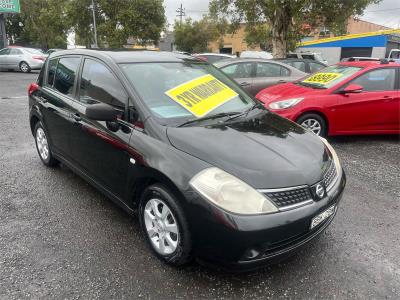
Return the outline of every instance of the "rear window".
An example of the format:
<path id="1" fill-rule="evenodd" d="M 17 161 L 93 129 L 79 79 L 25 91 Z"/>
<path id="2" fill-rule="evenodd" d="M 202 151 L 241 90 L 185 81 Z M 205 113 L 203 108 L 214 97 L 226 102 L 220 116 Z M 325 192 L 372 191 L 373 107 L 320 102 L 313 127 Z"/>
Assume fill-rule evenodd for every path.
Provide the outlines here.
<path id="1" fill-rule="evenodd" d="M 316 73 L 306 77 L 302 80 L 297 82 L 311 87 L 322 88 L 329 88 L 343 81 L 356 73 L 362 69 L 359 67 L 348 66 L 340 65 L 334 65 L 325 68 Z"/>
<path id="2" fill-rule="evenodd" d="M 41 55 L 45 53 L 43 51 L 39 49 L 29 48 L 24 48 L 25 51 L 31 54 L 34 54 Z"/>

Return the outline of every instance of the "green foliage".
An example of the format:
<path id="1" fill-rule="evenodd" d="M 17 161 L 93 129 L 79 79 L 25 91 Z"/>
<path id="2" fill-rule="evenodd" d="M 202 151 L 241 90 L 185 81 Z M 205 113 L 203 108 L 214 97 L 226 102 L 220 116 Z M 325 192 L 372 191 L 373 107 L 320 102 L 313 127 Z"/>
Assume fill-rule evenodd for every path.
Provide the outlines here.
<path id="1" fill-rule="evenodd" d="M 21 0 L 21 14 L 12 16 L 6 20 L 6 29 L 8 33 L 16 43 L 30 46 L 34 46 L 46 49 L 51 48 L 65 48 L 67 43 L 67 32 L 69 27 L 67 22 L 65 20 L 65 5 L 68 0 Z"/>
<path id="2" fill-rule="evenodd" d="M 98 32 L 101 40 L 113 48 L 119 48 L 126 44 L 127 38 L 132 38 L 138 43 L 143 45 L 149 42 L 157 43 L 160 37 L 160 33 L 164 28 L 166 21 L 163 0 L 98 0 L 98 5 L 101 18 L 99 19 Z"/>
<path id="3" fill-rule="evenodd" d="M 220 30 L 219 25 L 209 19 L 209 18 L 205 17 L 198 21 L 193 21 L 189 18 L 181 23 L 176 20 L 174 27 L 175 42 L 177 49 L 181 51 L 185 51 L 191 53 L 198 53 L 207 51 L 209 42 L 214 41 L 220 36 Z"/>
<path id="4" fill-rule="evenodd" d="M 228 19 L 233 26 L 242 22 L 246 22 L 248 28 L 246 32 L 256 35 L 252 36 L 248 35 L 250 43 L 259 42 L 263 36 L 267 37 L 270 36 L 272 41 L 273 53 L 275 57 L 284 57 L 288 50 L 292 50 L 305 33 L 303 25 L 307 24 L 315 27 L 324 25 L 336 33 L 344 33 L 347 20 L 350 16 L 361 14 L 368 4 L 381 2 L 378 0 L 338 0 L 334 1 L 318 0 L 211 0 L 210 5 L 211 16 L 218 21 Z M 261 24 L 268 24 L 268 27 L 262 27 Z"/>

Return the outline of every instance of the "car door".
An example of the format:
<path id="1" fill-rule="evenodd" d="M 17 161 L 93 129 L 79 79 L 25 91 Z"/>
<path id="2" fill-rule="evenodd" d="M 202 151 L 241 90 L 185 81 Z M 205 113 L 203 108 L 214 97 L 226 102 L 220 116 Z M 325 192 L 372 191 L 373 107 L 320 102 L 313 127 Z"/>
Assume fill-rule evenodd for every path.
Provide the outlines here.
<path id="1" fill-rule="evenodd" d="M 256 68 L 255 77 L 253 81 L 253 85 L 251 93 L 255 95 L 260 91 L 265 88 L 279 83 L 283 83 L 287 82 L 292 81 L 290 77 L 290 70 L 278 64 L 266 62 L 256 62 Z"/>
<path id="2" fill-rule="evenodd" d="M 232 78 L 245 90 L 249 93 L 253 95 L 252 92 L 253 84 L 254 64 L 251 62 L 237 62 L 239 63 L 234 63 L 227 66 L 221 68 L 222 71 L 226 74 Z"/>
<path id="3" fill-rule="evenodd" d="M 65 56 L 67 57 L 55 58 L 48 61 L 44 85 L 37 94 L 37 98 L 43 118 L 43 122 L 48 132 L 48 135 L 52 144 L 53 150 L 68 159 L 70 155 L 69 135 L 73 125 L 71 116 L 72 112 L 72 100 L 75 96 L 77 80 L 77 75 L 81 60 L 81 56 Z"/>
<path id="4" fill-rule="evenodd" d="M 123 121 L 128 103 L 128 96 L 123 86 L 115 75 L 106 64 L 101 61 L 90 58 L 85 58 L 82 67 L 77 101 L 74 101 L 73 108 L 74 125 L 70 135 L 71 149 L 71 154 L 75 163 L 80 169 L 97 183 L 113 194 L 119 197 L 123 197 L 125 192 L 126 173 L 127 173 L 130 157 L 126 150 L 131 134 L 131 130 L 125 126 Z M 117 122 L 108 122 L 92 120 L 86 116 L 86 108 L 97 103 L 103 103 L 111 105 L 120 112 L 121 119 Z"/>
<path id="5" fill-rule="evenodd" d="M 3 68 L 7 68 L 8 64 L 8 57 L 10 53 L 11 49 L 7 48 L 0 50 L 0 68 L 5 69 Z"/>
<path id="6" fill-rule="evenodd" d="M 20 63 L 23 57 L 23 52 L 19 49 L 11 49 L 10 53 L 8 57 L 8 66 L 14 68 L 14 69 L 19 67 L 19 63 Z"/>
<path id="7" fill-rule="evenodd" d="M 390 130 L 398 128 L 399 118 L 399 103 L 398 84 L 396 84 L 396 76 L 398 76 L 396 69 L 387 67 L 372 70 L 362 74 L 342 87 L 341 91 L 350 84 L 355 84 L 363 87 L 362 92 L 358 93 L 339 94 L 337 106 L 335 110 L 335 124 L 331 124 L 339 131 L 347 132 L 348 131 L 362 131 L 366 132 L 374 130 Z"/>

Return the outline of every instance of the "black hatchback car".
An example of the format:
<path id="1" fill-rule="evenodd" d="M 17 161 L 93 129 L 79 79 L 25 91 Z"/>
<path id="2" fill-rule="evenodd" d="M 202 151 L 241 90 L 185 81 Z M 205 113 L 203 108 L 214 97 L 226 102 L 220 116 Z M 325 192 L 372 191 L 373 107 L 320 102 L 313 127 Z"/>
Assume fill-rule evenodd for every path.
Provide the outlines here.
<path id="1" fill-rule="evenodd" d="M 51 53 L 36 82 L 29 87 L 30 124 L 40 158 L 46 166 L 55 166 L 60 162 L 69 167 L 129 212 L 137 211 L 143 231 L 150 247 L 158 258 L 172 265 L 180 265 L 195 257 L 199 260 L 219 264 L 228 268 L 249 269 L 276 261 L 317 236 L 328 226 L 336 214 L 345 184 L 345 176 L 335 152 L 327 141 L 291 122 L 267 110 L 241 90 L 236 83 L 210 64 L 188 56 L 173 53 L 153 52 L 76 50 Z"/>

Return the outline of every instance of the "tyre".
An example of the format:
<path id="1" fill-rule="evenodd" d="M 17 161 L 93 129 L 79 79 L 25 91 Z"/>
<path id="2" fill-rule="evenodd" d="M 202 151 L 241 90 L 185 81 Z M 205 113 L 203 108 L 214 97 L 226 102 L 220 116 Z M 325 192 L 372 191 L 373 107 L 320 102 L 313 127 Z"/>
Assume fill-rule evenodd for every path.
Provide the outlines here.
<path id="1" fill-rule="evenodd" d="M 36 148 L 40 158 L 44 165 L 49 166 L 47 167 L 52 167 L 57 166 L 58 162 L 52 155 L 50 144 L 47 137 L 46 132 L 41 122 L 37 122 L 34 128 L 34 133 Z"/>
<path id="2" fill-rule="evenodd" d="M 31 72 L 31 68 L 30 68 L 29 64 L 23 61 L 23 62 L 20 63 L 19 67 L 21 72 L 26 73 L 27 73 Z"/>
<path id="3" fill-rule="evenodd" d="M 140 224 L 145 236 L 146 240 L 152 251 L 158 258 L 164 262 L 174 266 L 179 266 L 188 262 L 191 258 L 191 240 L 188 225 L 182 209 L 175 197 L 164 185 L 156 184 L 146 188 L 142 195 L 139 207 L 139 214 Z"/>
<path id="4" fill-rule="evenodd" d="M 310 114 L 305 114 L 298 118 L 296 122 L 306 129 L 308 129 L 315 134 L 320 136 L 322 137 L 326 137 L 327 135 L 327 124 L 325 120 L 319 115 L 318 114 L 308 113 Z"/>

